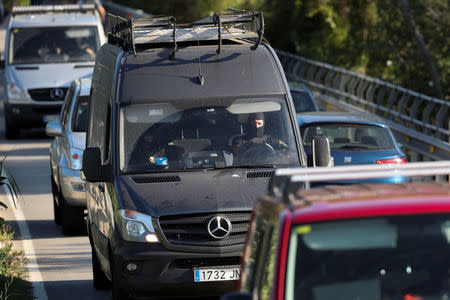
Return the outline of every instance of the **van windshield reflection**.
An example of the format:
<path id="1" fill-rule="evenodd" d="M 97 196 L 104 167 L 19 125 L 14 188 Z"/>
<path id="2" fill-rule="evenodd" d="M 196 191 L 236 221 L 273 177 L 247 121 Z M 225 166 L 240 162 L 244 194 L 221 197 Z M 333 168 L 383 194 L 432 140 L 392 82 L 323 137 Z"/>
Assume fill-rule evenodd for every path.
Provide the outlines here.
<path id="1" fill-rule="evenodd" d="M 284 98 L 262 98 L 198 100 L 187 100 L 145 104 L 138 104 L 122 107 L 120 111 L 120 168 L 122 172 L 171 171 L 224 168 L 274 165 L 279 166 L 292 166 L 298 164 L 298 157 L 291 124 Z"/>

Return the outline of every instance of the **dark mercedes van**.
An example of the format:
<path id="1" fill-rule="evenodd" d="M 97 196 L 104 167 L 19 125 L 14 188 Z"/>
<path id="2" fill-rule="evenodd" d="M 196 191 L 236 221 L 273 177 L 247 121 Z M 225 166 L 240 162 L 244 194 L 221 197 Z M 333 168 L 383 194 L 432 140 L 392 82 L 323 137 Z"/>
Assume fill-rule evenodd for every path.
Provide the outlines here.
<path id="1" fill-rule="evenodd" d="M 260 13 L 237 11 L 230 13 L 218 14 L 189 25 L 177 26 L 174 17 L 136 20 L 127 20 L 116 17 L 111 18 L 109 40 L 99 51 L 92 79 L 86 148 L 83 158 L 83 171 L 87 181 L 88 232 L 92 248 L 92 262 L 95 288 L 106 288 L 112 282 L 114 299 L 121 298 L 162 295 L 167 296 L 195 296 L 219 295 L 230 290 L 239 276 L 240 255 L 243 248 L 251 210 L 256 200 L 266 192 L 269 179 L 275 168 L 305 166 L 306 160 L 300 141 L 293 104 L 284 72 L 273 49 L 262 41 L 263 19 Z M 256 28 L 256 33 L 243 29 L 248 23 Z"/>

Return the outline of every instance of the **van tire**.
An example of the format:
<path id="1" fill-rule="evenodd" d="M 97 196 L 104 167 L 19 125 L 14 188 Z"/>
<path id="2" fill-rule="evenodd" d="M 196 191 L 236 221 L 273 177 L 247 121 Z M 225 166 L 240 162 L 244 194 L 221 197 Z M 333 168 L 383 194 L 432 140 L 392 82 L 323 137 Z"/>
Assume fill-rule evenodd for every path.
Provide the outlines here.
<path id="1" fill-rule="evenodd" d="M 100 264 L 97 257 L 95 250 L 92 246 L 91 248 L 92 252 L 92 263 L 93 281 L 93 285 L 95 289 L 100 290 L 106 290 L 111 288 L 111 282 L 101 268 Z"/>
<path id="2" fill-rule="evenodd" d="M 61 225 L 61 209 L 56 200 L 57 197 L 60 203 L 60 193 L 56 184 L 54 180 L 53 174 L 51 174 L 51 183 L 53 199 L 53 206 L 54 220 L 55 224 L 60 225 Z"/>
<path id="3" fill-rule="evenodd" d="M 8 139 L 16 139 L 19 137 L 20 129 L 17 124 L 12 123 L 14 122 L 9 121 L 7 117 L 5 115 L 5 138 Z"/>
<path id="4" fill-rule="evenodd" d="M 84 208 L 80 207 L 72 206 L 67 203 L 61 193 L 60 199 L 61 215 L 61 220 L 62 230 L 64 235 L 77 235 L 82 234 L 86 232 L 86 227 L 84 219 Z"/>

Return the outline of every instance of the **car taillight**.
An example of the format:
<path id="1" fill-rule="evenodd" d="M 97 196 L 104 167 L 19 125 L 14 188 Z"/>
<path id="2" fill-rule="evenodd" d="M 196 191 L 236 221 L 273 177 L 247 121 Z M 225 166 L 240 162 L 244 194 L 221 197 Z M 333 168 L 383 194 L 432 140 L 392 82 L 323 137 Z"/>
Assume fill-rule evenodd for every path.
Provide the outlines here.
<path id="1" fill-rule="evenodd" d="M 393 158 L 391 159 L 376 160 L 375 162 L 378 164 L 402 164 L 406 163 L 406 158 Z"/>

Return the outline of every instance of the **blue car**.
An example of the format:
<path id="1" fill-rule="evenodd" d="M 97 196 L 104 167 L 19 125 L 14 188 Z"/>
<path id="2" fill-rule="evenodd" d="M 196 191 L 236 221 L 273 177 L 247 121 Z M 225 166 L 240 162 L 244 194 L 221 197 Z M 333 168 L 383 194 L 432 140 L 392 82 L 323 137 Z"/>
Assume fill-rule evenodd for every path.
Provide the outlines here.
<path id="1" fill-rule="evenodd" d="M 290 88 L 290 90 L 293 100 L 296 112 L 296 113 L 311 112 L 319 111 L 319 108 L 312 94 L 306 87 L 302 86 L 301 87 L 295 88 Z"/>
<path id="2" fill-rule="evenodd" d="M 402 152 L 391 131 L 379 118 L 368 114 L 341 112 L 313 112 L 298 114 L 297 117 L 302 137 L 303 146 L 310 159 L 311 154 L 311 143 L 312 137 L 318 135 L 325 136 L 330 140 L 331 154 L 333 156 L 335 165 L 374 164 L 401 164 L 406 163 L 406 155 Z M 374 180 L 377 182 L 401 182 L 407 179 L 400 177 L 393 177 L 388 179 Z"/>

